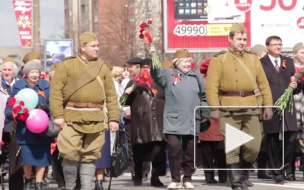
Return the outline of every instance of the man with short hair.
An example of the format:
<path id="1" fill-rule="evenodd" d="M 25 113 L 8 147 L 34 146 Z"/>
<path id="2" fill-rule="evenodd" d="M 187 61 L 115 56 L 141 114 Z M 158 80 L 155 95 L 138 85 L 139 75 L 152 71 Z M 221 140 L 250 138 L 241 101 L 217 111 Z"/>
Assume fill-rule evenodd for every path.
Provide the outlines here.
<path id="1" fill-rule="evenodd" d="M 81 161 L 80 171 L 81 189 L 91 189 L 93 178 L 95 174 L 95 161 L 101 157 L 101 149 L 105 141 L 104 131 L 109 127 L 112 132 L 118 131 L 119 114 L 117 96 L 109 67 L 98 57 L 99 53 L 99 43 L 97 38 L 93 32 L 84 32 L 79 37 L 80 52 L 77 57 L 71 57 L 64 60 L 58 66 L 51 82 L 50 99 L 50 106 L 52 114 L 54 117 L 54 124 L 62 128 L 58 136 L 58 148 L 63 158 L 63 171 L 67 190 L 75 189 L 78 164 L 78 161 Z M 107 127 L 107 117 L 109 122 Z M 106 107 L 109 113 L 105 110 Z"/>
<path id="2" fill-rule="evenodd" d="M 243 24 L 232 24 L 228 39 L 230 43 L 228 50 L 217 53 L 211 60 L 207 73 L 206 88 L 207 101 L 209 106 L 216 106 L 211 108 L 210 117 L 217 120 L 219 119 L 220 124 L 220 128 L 225 139 L 230 137 L 226 137 L 226 125 L 228 124 L 254 137 L 254 139 L 246 143 L 242 146 L 234 149 L 226 153 L 227 168 L 232 169 L 228 171 L 228 177 L 230 181 L 232 189 L 237 190 L 247 189 L 248 179 L 246 178 L 248 170 L 256 159 L 260 150 L 261 136 L 261 131 L 259 119 L 259 115 L 263 115 L 264 120 L 268 120 L 272 118 L 272 108 L 265 108 L 263 114 L 257 106 L 272 106 L 272 99 L 269 86 L 264 72 L 260 62 L 256 55 L 246 52 L 247 36 L 247 31 Z M 241 170 L 235 170 L 233 169 L 247 168 L 246 173 Z M 220 107 L 222 106 L 234 106 L 234 108 Z M 241 107 L 243 106 L 253 106 L 249 108 Z M 259 101 L 261 95 L 263 100 Z"/>
<path id="3" fill-rule="evenodd" d="M 271 120 L 263 122 L 264 129 L 267 139 L 267 144 L 269 160 L 269 168 L 281 168 L 284 159 L 285 165 L 283 170 L 272 170 L 272 172 L 275 183 L 283 184 L 285 180 L 290 181 L 294 181 L 293 172 L 294 158 L 296 147 L 296 141 L 297 127 L 295 110 L 293 106 L 293 114 L 285 109 L 284 116 L 284 131 L 282 131 L 282 120 L 280 115 L 276 112 Z M 271 36 L 266 39 L 265 45 L 268 51 L 267 55 L 260 59 L 268 80 L 274 102 L 276 102 L 289 86 L 295 89 L 294 94 L 299 90 L 293 76 L 295 72 L 294 63 L 291 58 L 281 55 L 283 45 L 280 36 Z M 281 149 L 284 148 L 284 158 L 282 156 Z M 284 147 L 282 147 L 281 139 L 284 141 Z M 282 137 L 282 133 L 284 133 L 284 140 Z"/>

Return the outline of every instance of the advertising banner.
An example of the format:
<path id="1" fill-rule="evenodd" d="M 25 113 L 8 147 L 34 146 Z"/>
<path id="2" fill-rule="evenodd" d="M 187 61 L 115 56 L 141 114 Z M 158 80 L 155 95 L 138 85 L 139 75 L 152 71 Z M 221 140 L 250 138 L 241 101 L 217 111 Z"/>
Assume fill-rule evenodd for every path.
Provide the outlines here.
<path id="1" fill-rule="evenodd" d="M 19 36 L 21 41 L 21 46 L 24 47 L 32 47 L 32 1 L 13 1 L 13 4 L 16 18 L 19 32 Z"/>
<path id="2" fill-rule="evenodd" d="M 165 52 L 173 52 L 177 49 L 185 48 L 193 52 L 216 52 L 220 50 L 225 49 L 229 46 L 228 36 L 232 23 L 243 23 L 248 31 L 247 47 L 257 44 L 264 44 L 267 37 L 271 35 L 277 35 L 281 37 L 284 45 L 284 49 L 291 49 L 304 35 L 304 1 L 296 0 L 265 0 L 261 1 L 245 0 L 164 0 L 164 40 Z"/>
<path id="3" fill-rule="evenodd" d="M 71 39 L 48 39 L 44 41 L 44 48 L 45 46 L 44 55 L 45 71 L 51 71 L 51 65 L 54 64 L 59 63 L 65 58 L 73 55 L 73 40 Z"/>

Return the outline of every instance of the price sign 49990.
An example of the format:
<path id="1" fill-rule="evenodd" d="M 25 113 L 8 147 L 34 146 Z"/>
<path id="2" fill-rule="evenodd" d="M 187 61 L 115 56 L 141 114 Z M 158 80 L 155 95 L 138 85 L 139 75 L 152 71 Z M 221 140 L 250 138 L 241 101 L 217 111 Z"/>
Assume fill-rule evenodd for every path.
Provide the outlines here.
<path id="1" fill-rule="evenodd" d="M 206 26 L 202 24 L 200 25 L 188 25 L 182 24 L 184 25 L 177 25 L 174 30 L 174 34 L 178 36 L 205 36 L 206 34 Z"/>

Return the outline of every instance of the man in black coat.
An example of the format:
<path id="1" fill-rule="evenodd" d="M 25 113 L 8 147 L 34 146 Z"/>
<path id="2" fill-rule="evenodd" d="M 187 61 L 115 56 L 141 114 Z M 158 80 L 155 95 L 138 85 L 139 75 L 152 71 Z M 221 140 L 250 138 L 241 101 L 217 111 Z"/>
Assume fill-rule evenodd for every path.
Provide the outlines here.
<path id="1" fill-rule="evenodd" d="M 269 160 L 269 168 L 280 168 L 284 166 L 281 170 L 272 171 L 275 183 L 283 184 L 285 180 L 290 181 L 295 179 L 292 176 L 293 171 L 292 166 L 294 163 L 294 154 L 296 146 L 296 134 L 297 129 L 295 109 L 293 106 L 293 113 L 291 113 L 287 110 L 284 110 L 284 119 L 281 119 L 279 114 L 275 111 L 272 119 L 267 121 L 263 121 L 264 131 L 267 136 L 267 145 Z M 282 47 L 282 41 L 280 37 L 276 36 L 271 36 L 266 39 L 266 47 L 268 51 L 267 55 L 260 59 L 268 80 L 272 92 L 273 102 L 276 102 L 288 87 L 289 86 L 295 89 L 294 94 L 298 90 L 297 86 L 297 82 L 295 82 L 293 76 L 295 72 L 293 60 L 291 58 L 281 55 Z M 282 149 L 284 149 L 284 154 L 282 159 Z M 285 128 L 282 130 L 282 125 Z"/>

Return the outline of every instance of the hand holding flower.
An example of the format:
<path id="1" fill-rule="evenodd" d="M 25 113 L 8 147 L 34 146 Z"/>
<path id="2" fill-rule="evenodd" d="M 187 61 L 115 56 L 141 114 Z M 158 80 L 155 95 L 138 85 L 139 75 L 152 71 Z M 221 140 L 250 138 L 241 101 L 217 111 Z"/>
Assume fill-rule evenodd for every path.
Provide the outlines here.
<path id="1" fill-rule="evenodd" d="M 131 94 L 133 90 L 133 87 L 128 87 L 125 91 L 126 94 Z"/>

